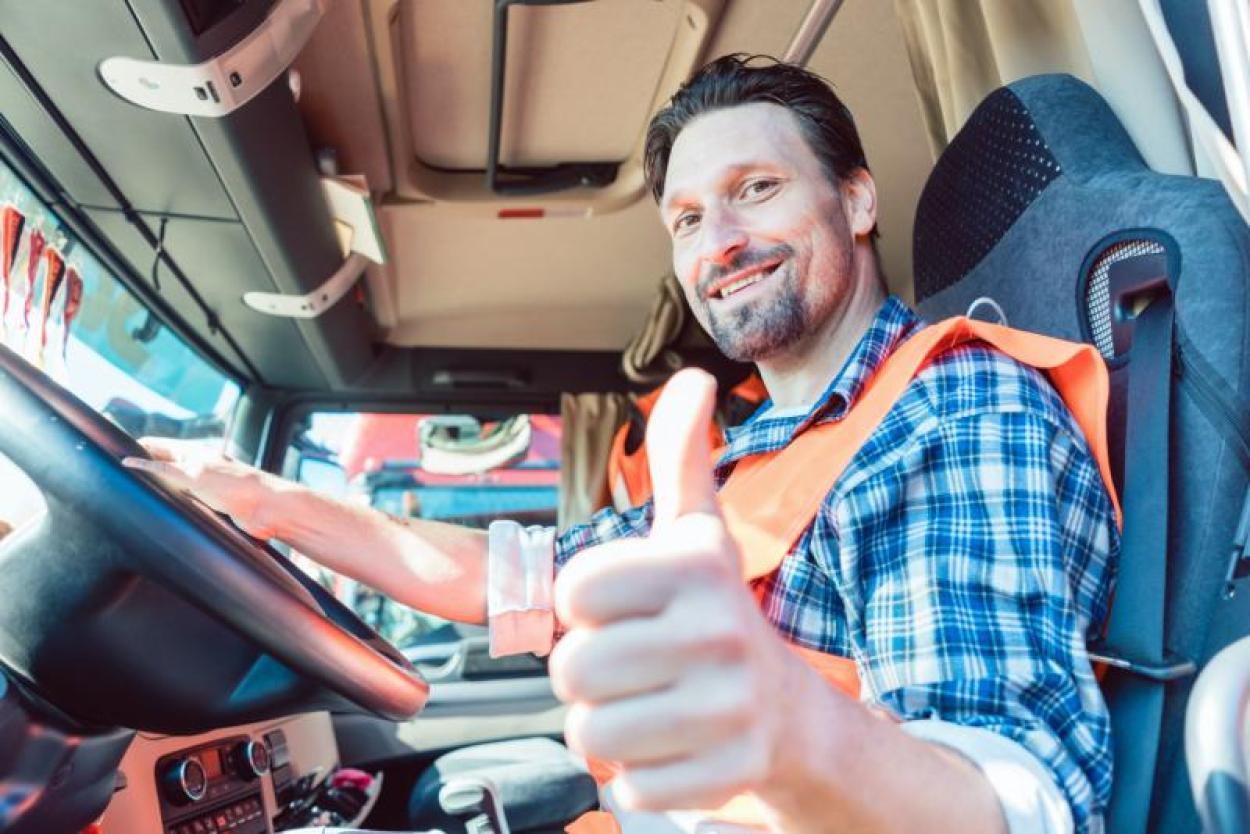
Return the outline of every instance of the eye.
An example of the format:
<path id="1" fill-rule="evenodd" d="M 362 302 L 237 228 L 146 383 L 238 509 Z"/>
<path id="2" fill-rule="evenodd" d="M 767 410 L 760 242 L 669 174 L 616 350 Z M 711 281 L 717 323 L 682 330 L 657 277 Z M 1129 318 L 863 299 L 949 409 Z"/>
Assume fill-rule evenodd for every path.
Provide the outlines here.
<path id="1" fill-rule="evenodd" d="M 749 200 L 767 197 L 779 187 L 780 181 L 769 178 L 758 178 L 747 181 L 740 190 L 739 194 L 739 198 Z"/>
<path id="2" fill-rule="evenodd" d="M 680 234 L 689 231 L 695 227 L 700 219 L 699 213 L 692 211 L 687 211 L 679 215 L 673 223 L 673 234 Z"/>

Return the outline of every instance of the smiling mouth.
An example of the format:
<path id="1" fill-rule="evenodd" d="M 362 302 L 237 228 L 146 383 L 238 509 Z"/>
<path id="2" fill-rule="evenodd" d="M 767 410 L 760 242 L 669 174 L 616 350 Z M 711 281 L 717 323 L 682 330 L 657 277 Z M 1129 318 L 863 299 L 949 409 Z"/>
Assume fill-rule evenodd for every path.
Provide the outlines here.
<path id="1" fill-rule="evenodd" d="M 726 299 L 746 288 L 760 282 L 773 274 L 779 268 L 780 262 L 767 267 L 753 271 L 749 274 L 719 287 L 712 292 L 712 298 Z"/>

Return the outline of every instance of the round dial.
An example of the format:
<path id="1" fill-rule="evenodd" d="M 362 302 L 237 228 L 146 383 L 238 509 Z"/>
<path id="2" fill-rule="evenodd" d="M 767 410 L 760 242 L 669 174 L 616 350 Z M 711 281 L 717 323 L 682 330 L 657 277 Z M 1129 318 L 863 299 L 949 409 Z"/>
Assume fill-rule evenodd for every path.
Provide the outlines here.
<path id="1" fill-rule="evenodd" d="M 177 804 L 189 804 L 200 800 L 205 796 L 208 786 L 208 776 L 203 764 L 194 756 L 187 756 L 171 763 L 167 768 L 163 778 L 165 792 L 171 801 Z"/>
<path id="2" fill-rule="evenodd" d="M 240 776 L 246 779 L 252 779 L 269 772 L 271 763 L 268 747 L 262 742 L 251 740 L 237 744 L 233 752 L 233 758 L 236 769 Z"/>

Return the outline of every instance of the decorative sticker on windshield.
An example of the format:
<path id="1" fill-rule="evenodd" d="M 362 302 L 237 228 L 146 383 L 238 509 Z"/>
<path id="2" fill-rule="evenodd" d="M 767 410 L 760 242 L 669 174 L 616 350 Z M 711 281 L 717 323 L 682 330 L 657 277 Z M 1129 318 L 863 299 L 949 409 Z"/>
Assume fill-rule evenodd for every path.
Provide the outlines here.
<path id="1" fill-rule="evenodd" d="M 4 327 L 7 320 L 11 294 L 12 272 L 17 260 L 18 248 L 21 242 L 21 237 L 26 221 L 25 216 L 13 205 L 5 204 L 0 212 L 0 269 L 0 278 L 3 282 L 3 300 L 0 309 L 0 341 L 4 340 Z"/>
<path id="2" fill-rule="evenodd" d="M 146 307 L 132 291 L 73 232 L 72 228 L 5 164 L 0 162 L 0 327 L 0 343 L 40 369 L 131 434 L 191 438 L 221 438 L 227 417 L 241 392 L 238 385 L 206 360 Z"/>

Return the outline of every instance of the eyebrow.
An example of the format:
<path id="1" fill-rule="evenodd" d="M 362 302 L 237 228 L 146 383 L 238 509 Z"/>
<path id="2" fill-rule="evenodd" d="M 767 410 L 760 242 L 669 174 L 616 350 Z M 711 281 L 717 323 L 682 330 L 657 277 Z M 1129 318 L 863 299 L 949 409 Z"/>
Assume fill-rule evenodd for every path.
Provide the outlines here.
<path id="1" fill-rule="evenodd" d="M 717 186 L 738 178 L 743 174 L 750 171 L 761 169 L 767 169 L 776 171 L 778 166 L 774 163 L 765 162 L 760 160 L 751 160 L 733 164 L 728 167 L 717 181 Z M 688 195 L 688 191 L 678 190 L 664 196 L 660 205 L 661 214 L 667 215 L 676 207 L 691 205 L 695 202 L 694 198 Z"/>

